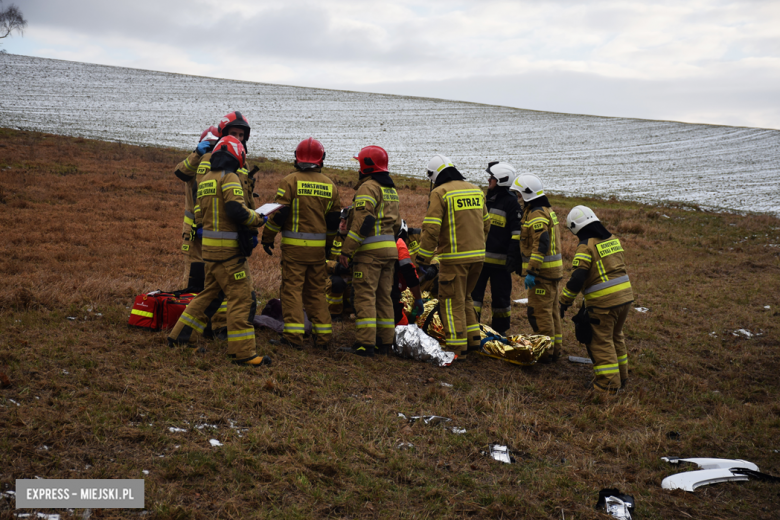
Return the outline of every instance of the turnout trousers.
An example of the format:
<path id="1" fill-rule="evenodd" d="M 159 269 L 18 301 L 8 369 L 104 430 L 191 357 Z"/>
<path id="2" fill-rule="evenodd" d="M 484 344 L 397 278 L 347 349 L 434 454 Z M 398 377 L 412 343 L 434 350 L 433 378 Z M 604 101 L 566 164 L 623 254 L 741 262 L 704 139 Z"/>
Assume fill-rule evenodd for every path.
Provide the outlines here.
<path id="1" fill-rule="evenodd" d="M 482 262 L 475 262 L 466 264 L 441 264 L 439 274 L 439 310 L 445 334 L 445 349 L 459 355 L 465 355 L 468 350 L 477 350 L 480 345 L 480 335 L 479 324 L 471 295 L 477 283 L 483 266 Z"/>
<path id="2" fill-rule="evenodd" d="M 202 257 L 202 243 L 201 239 L 197 238 L 195 240 L 187 241 L 183 247 L 189 248 L 184 252 L 188 255 L 185 267 L 186 287 L 192 292 L 199 293 L 203 291 L 205 286 L 205 263 Z M 228 302 L 224 301 L 211 319 L 211 329 L 214 331 L 227 326 L 227 320 L 226 315 Z"/>
<path id="3" fill-rule="evenodd" d="M 559 309 L 559 290 L 560 280 L 548 280 L 537 277 L 535 286 L 527 290 L 528 301 L 527 310 L 528 320 L 535 334 L 546 335 L 553 339 L 554 345 L 553 357 L 557 359 L 562 353 L 562 322 Z"/>
<path id="4" fill-rule="evenodd" d="M 282 258 L 282 271 L 281 296 L 284 323 L 283 334 L 284 338 L 294 345 L 302 346 L 304 331 L 304 307 L 312 324 L 312 330 L 316 338 L 316 343 L 321 346 L 327 345 L 331 341 L 332 329 L 331 320 L 324 289 L 326 284 L 326 263 L 304 264 Z"/>
<path id="5" fill-rule="evenodd" d="M 630 302 L 618 307 L 606 309 L 587 307 L 593 333 L 593 339 L 588 347 L 588 351 L 594 364 L 594 390 L 613 392 L 620 388 L 628 378 L 628 368 L 627 351 L 624 340 L 623 327 L 630 308 Z"/>
<path id="6" fill-rule="evenodd" d="M 354 303 L 356 318 L 356 343 L 364 347 L 391 346 L 394 341 L 395 329 L 394 312 L 391 294 L 394 274 L 395 259 L 370 259 L 366 260 L 355 261 L 353 270 Z"/>
<path id="7" fill-rule="evenodd" d="M 332 316 L 340 316 L 353 310 L 352 297 L 352 282 L 351 277 L 348 281 L 339 275 L 332 275 L 326 278 L 325 294 L 329 312 Z"/>
<path id="8" fill-rule="evenodd" d="M 510 272 L 506 271 L 505 266 L 484 263 L 475 287 L 471 294 L 474 308 L 477 314 L 477 320 L 480 321 L 483 309 L 484 295 L 489 281 L 491 288 L 491 305 L 492 315 L 491 328 L 505 336 L 510 327 L 512 278 Z"/>
<path id="9" fill-rule="evenodd" d="M 239 359 L 250 358 L 256 355 L 255 333 L 252 321 L 256 310 L 256 298 L 246 258 L 241 257 L 221 262 L 205 262 L 205 288 L 190 303 L 186 308 L 168 337 L 172 341 L 179 344 L 191 343 L 193 330 L 201 335 L 208 324 L 208 320 L 214 316 L 227 297 L 226 316 L 227 324 L 228 355 Z"/>

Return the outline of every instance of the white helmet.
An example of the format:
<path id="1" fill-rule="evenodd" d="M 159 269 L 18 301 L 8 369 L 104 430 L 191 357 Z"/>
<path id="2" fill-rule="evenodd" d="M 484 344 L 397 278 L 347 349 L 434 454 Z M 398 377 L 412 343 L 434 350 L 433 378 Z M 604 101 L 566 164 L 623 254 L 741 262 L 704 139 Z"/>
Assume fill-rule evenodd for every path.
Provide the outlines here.
<path id="1" fill-rule="evenodd" d="M 509 189 L 520 193 L 524 201 L 527 202 L 538 198 L 545 195 L 543 185 L 540 179 L 535 175 L 527 173 L 524 173 L 517 176 Z"/>
<path id="2" fill-rule="evenodd" d="M 438 176 L 445 168 L 450 167 L 454 167 L 454 165 L 449 158 L 440 154 L 435 154 L 429 161 L 427 167 L 427 175 L 431 182 L 435 183 Z"/>
<path id="3" fill-rule="evenodd" d="M 588 207 L 579 205 L 571 209 L 566 219 L 567 228 L 575 235 L 586 226 L 594 222 L 599 222 L 598 218 L 592 210 Z"/>
<path id="4" fill-rule="evenodd" d="M 511 186 L 517 174 L 517 173 L 513 166 L 508 163 L 495 161 L 490 163 L 485 171 L 497 180 L 497 185 L 507 187 Z"/>

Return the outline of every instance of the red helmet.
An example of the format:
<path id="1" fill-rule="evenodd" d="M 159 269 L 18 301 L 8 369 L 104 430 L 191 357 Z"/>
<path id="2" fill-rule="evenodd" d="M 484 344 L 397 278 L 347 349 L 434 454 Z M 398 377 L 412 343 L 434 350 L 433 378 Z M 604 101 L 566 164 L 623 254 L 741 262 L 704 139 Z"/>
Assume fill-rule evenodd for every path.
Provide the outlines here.
<path id="1" fill-rule="evenodd" d="M 381 172 L 388 172 L 388 154 L 384 149 L 378 146 L 367 146 L 360 151 L 357 157 L 353 157 L 358 160 L 360 164 L 360 173 L 364 175 Z"/>
<path id="2" fill-rule="evenodd" d="M 228 114 L 221 119 L 218 126 L 219 136 L 221 138 L 227 135 L 230 127 L 240 127 L 244 128 L 244 142 L 248 141 L 250 133 L 250 126 L 247 118 L 237 111 Z"/>
<path id="3" fill-rule="evenodd" d="M 302 169 L 308 169 L 322 167 L 324 160 L 326 154 L 323 145 L 317 140 L 311 137 L 300 142 L 295 151 L 296 165 Z"/>
<path id="4" fill-rule="evenodd" d="M 216 126 L 211 126 L 202 132 L 199 142 L 206 140 L 211 142 L 215 142 L 219 140 L 219 130 Z"/>
<path id="5" fill-rule="evenodd" d="M 218 141 L 214 148 L 213 153 L 215 155 L 221 152 L 226 153 L 235 158 L 239 164 L 239 168 L 244 168 L 246 164 L 246 153 L 243 144 L 236 138 L 232 136 L 225 136 Z M 214 160 L 212 154 L 212 162 Z"/>

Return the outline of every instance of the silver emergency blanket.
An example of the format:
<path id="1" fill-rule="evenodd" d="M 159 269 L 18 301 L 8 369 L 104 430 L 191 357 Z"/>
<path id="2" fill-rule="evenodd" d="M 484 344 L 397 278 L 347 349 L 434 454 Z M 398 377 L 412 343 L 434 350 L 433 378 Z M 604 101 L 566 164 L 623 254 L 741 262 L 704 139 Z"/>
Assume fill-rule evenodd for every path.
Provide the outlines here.
<path id="1" fill-rule="evenodd" d="M 395 331 L 396 338 L 393 346 L 393 350 L 399 357 L 421 361 L 426 361 L 438 366 L 448 366 L 454 361 L 455 353 L 444 351 L 440 346 L 438 341 L 424 333 L 416 324 L 406 325 L 396 326 Z"/>

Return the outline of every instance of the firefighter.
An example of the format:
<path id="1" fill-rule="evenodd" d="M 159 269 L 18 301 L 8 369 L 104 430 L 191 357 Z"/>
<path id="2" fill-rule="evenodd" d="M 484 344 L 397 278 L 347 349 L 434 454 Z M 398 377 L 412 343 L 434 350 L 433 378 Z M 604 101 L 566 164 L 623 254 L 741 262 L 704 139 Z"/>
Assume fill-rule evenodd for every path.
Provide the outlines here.
<path id="1" fill-rule="evenodd" d="M 186 275 L 187 279 L 187 292 L 200 293 L 204 288 L 205 270 L 201 252 L 201 237 L 194 223 L 197 192 L 197 183 L 196 174 L 202 160 L 208 163 L 213 146 L 218 140 L 219 131 L 216 126 L 212 126 L 202 132 L 197 148 L 176 167 L 175 176 L 185 183 L 185 208 L 182 235 L 183 240 L 182 251 L 187 257 Z"/>
<path id="2" fill-rule="evenodd" d="M 303 346 L 304 324 L 304 306 L 312 323 L 316 346 L 326 349 L 331 339 L 332 326 L 324 291 L 326 280 L 326 245 L 328 232 L 335 232 L 339 226 L 340 202 L 337 188 L 331 180 L 321 172 L 325 156 L 324 147 L 319 141 L 310 137 L 300 142 L 295 151 L 295 171 L 286 176 L 280 183 L 274 201 L 284 206 L 267 221 L 262 238 L 263 248 L 269 255 L 273 254 L 275 236 L 281 230 L 282 268 L 281 300 L 284 320 L 283 337 L 277 342 L 301 350 Z"/>
<path id="3" fill-rule="evenodd" d="M 421 315 L 424 311 L 424 304 L 422 298 L 420 286 L 415 264 L 412 259 L 412 251 L 419 251 L 419 244 L 421 229 L 408 227 L 406 221 L 402 219 L 401 226 L 396 243 L 398 254 L 398 259 L 394 267 L 394 275 L 391 295 L 394 313 L 394 321 L 397 325 L 402 323 L 404 304 L 400 301 L 403 292 L 408 288 L 415 299 L 413 311 L 413 316 Z"/>
<path id="4" fill-rule="evenodd" d="M 622 330 L 634 296 L 625 265 L 623 248 L 619 240 L 604 227 L 591 209 L 584 206 L 576 206 L 569 212 L 566 223 L 567 227 L 580 240 L 572 263 L 573 274 L 564 288 L 560 300 L 560 315 L 562 319 L 566 311 L 573 303 L 578 293 L 582 293 L 592 332 L 592 340 L 586 345 L 594 366 L 594 377 L 593 387 L 595 391 L 613 393 L 624 386 L 628 378 L 627 351 Z"/>
<path id="5" fill-rule="evenodd" d="M 348 316 L 353 310 L 352 269 L 343 267 L 339 261 L 343 244 L 348 232 L 348 222 L 351 212 L 351 206 L 341 209 L 339 228 L 328 251 L 327 270 L 328 276 L 326 280 L 325 291 L 328 307 L 332 322 L 341 321 L 343 315 Z"/>
<path id="6" fill-rule="evenodd" d="M 438 296 L 442 321 L 444 326 L 446 349 L 455 353 L 458 359 L 464 360 L 468 347 L 478 348 L 480 343 L 479 325 L 471 296 L 481 272 L 485 253 L 485 239 L 490 223 L 483 192 L 476 186 L 465 181 L 462 175 L 447 157 L 437 154 L 428 162 L 427 175 L 434 186 L 430 195 L 428 209 L 422 225 L 422 239 L 417 257 L 418 269 L 426 275 L 434 252 L 438 252 L 439 263 L 438 278 Z"/>
<path id="7" fill-rule="evenodd" d="M 519 215 L 520 206 L 515 195 L 509 191 L 516 174 L 515 169 L 507 163 L 490 162 L 486 170 L 489 175 L 489 181 L 486 202 L 491 221 L 486 241 L 485 260 L 476 286 L 471 294 L 478 320 L 481 319 L 484 296 L 488 282 L 490 282 L 492 298 L 491 304 L 492 316 L 491 327 L 502 335 L 506 335 L 510 327 L 512 279 L 512 274 L 515 270 L 520 256 L 518 241 L 512 239 L 520 234 Z"/>
<path id="8" fill-rule="evenodd" d="M 241 246 L 241 226 L 256 227 L 263 224 L 262 217 L 246 206 L 240 181 L 235 172 L 245 166 L 246 154 L 242 143 L 235 137 L 225 136 L 217 143 L 211 158 L 211 169 L 199 182 L 197 196 L 198 205 L 195 216 L 203 223 L 202 253 L 205 264 L 205 288 L 186 308 L 168 338 L 170 346 L 190 343 L 193 330 L 203 334 L 209 318 L 213 317 L 221 303 L 227 298 L 227 327 L 228 355 L 235 364 L 255 367 L 270 364 L 270 357 L 257 355 L 252 317 L 256 303 L 247 261 L 248 252 Z"/>
<path id="9" fill-rule="evenodd" d="M 391 294 L 395 262 L 398 258 L 396 238 L 401 226 L 399 199 L 395 186 L 389 174 L 387 152 L 379 146 L 369 146 L 362 148 L 356 158 L 359 163 L 359 180 L 355 187 L 352 216 L 347 237 L 342 247 L 340 262 L 343 268 L 348 268 L 351 261 L 353 269 L 354 304 L 356 313 L 356 343 L 351 351 L 357 355 L 371 357 L 376 353 L 383 355 L 389 354 L 394 340 L 395 321 Z"/>
<path id="10" fill-rule="evenodd" d="M 522 277 L 525 272 L 524 285 L 528 295 L 527 316 L 529 323 L 536 334 L 546 335 L 553 339 L 554 345 L 553 353 L 543 356 L 539 361 L 546 363 L 557 361 L 562 351 L 562 324 L 558 311 L 559 289 L 563 268 L 560 240 L 560 231 L 558 219 L 546 196 L 540 179 L 536 175 L 524 173 L 516 176 L 511 188 L 523 202 L 522 214 L 520 221 L 521 228 L 520 245 L 522 264 L 518 266 L 517 273 Z"/>

